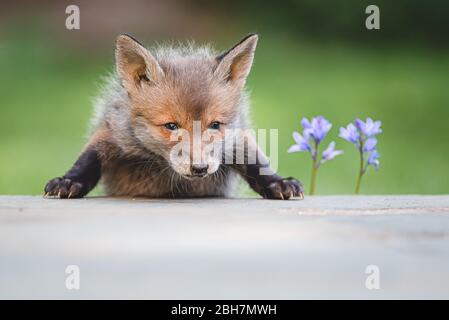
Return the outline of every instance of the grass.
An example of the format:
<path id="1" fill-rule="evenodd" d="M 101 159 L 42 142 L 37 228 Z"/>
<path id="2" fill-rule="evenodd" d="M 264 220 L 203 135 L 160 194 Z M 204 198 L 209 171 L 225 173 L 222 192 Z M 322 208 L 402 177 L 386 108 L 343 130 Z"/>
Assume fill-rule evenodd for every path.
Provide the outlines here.
<path id="1" fill-rule="evenodd" d="M 255 63 L 248 85 L 252 93 L 252 117 L 257 128 L 279 128 L 279 170 L 281 174 L 300 178 L 305 185 L 309 184 L 311 161 L 307 154 L 287 154 L 286 150 L 293 143 L 291 132 L 298 129 L 301 117 L 310 117 L 322 114 L 335 125 L 324 145 L 334 139 L 345 154 L 326 164 L 318 171 L 317 194 L 353 193 L 359 160 L 355 148 L 337 137 L 339 127 L 358 117 L 371 117 L 382 120 L 384 132 L 379 138 L 379 151 L 382 155 L 380 171 L 371 170 L 365 175 L 361 193 L 446 193 L 449 189 L 449 174 L 446 169 L 449 152 L 447 141 L 449 136 L 446 122 L 449 117 L 449 94 L 447 88 L 449 81 L 449 53 L 413 48 L 366 48 L 333 44 L 322 45 L 294 42 L 284 39 L 263 38 L 260 42 Z M 99 58 L 69 53 L 52 43 L 30 38 L 25 41 L 3 39 L 0 49 L 0 148 L 0 194 L 41 194 L 44 184 L 48 179 L 63 173 L 71 166 L 83 144 L 91 109 L 91 99 L 98 90 L 97 81 L 112 68 L 112 55 Z"/>

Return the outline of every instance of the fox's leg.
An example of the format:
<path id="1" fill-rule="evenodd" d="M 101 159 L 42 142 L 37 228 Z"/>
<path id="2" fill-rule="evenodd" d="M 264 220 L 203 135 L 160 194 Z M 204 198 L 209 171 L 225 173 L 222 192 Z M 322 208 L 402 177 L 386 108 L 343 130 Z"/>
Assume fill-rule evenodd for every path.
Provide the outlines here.
<path id="1" fill-rule="evenodd" d="M 255 164 L 251 164 L 233 165 L 233 168 L 245 179 L 252 189 L 263 197 L 269 199 L 278 199 L 287 200 L 292 197 L 298 197 L 303 198 L 303 186 L 299 181 L 292 177 L 284 178 L 274 173 L 270 174 L 260 174 L 260 168 L 268 169 L 270 168 L 259 163 Z"/>
<path id="2" fill-rule="evenodd" d="M 101 140 L 104 136 L 104 130 L 99 129 L 86 146 L 81 154 L 70 170 L 66 174 L 61 177 L 56 177 L 48 182 L 45 187 L 45 196 L 56 196 L 60 198 L 79 198 L 83 197 L 95 187 L 101 176 L 101 162 L 100 158 L 99 147 L 101 144 Z"/>
<path id="3" fill-rule="evenodd" d="M 284 178 L 276 174 L 272 168 L 269 165 L 265 155 L 254 140 L 250 140 L 247 147 L 245 147 L 245 164 L 236 164 L 235 161 L 236 157 L 234 148 L 233 154 L 234 154 L 232 167 L 245 179 L 252 189 L 263 197 L 269 199 L 278 199 L 287 200 L 292 197 L 298 197 L 303 198 L 304 189 L 300 181 L 292 177 Z M 252 152 L 250 151 L 258 153 L 254 164 L 248 163 L 248 152 Z"/>
<path id="4" fill-rule="evenodd" d="M 79 157 L 72 167 L 64 176 L 55 178 L 49 181 L 45 187 L 45 195 L 52 196 L 57 196 L 61 198 L 79 198 L 83 197 L 95 187 L 101 176 L 101 163 L 96 150 L 94 149 L 86 149 Z"/>

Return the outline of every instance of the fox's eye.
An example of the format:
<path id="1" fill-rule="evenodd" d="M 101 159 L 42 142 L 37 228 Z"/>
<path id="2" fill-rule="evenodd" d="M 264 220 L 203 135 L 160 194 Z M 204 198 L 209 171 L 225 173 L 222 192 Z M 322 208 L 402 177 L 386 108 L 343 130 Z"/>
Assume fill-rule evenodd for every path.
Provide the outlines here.
<path id="1" fill-rule="evenodd" d="M 143 75 L 139 75 L 139 81 L 142 81 L 149 82 L 149 79 L 146 74 L 141 74 Z"/>
<path id="2" fill-rule="evenodd" d="M 212 122 L 209 126 L 210 129 L 219 130 L 220 128 L 221 123 L 217 121 L 213 121 L 215 122 Z"/>
<path id="3" fill-rule="evenodd" d="M 168 123 L 164 125 L 168 130 L 174 131 L 178 129 L 178 128 L 177 124 L 173 123 Z"/>

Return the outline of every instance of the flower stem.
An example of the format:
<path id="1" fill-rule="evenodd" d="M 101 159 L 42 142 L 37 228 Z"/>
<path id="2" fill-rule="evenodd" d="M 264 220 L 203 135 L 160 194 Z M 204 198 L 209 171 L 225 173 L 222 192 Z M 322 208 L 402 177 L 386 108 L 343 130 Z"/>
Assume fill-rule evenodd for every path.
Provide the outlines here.
<path id="1" fill-rule="evenodd" d="M 316 165 L 316 160 L 313 160 L 312 165 L 311 177 L 310 190 L 309 194 L 312 195 L 316 194 L 315 193 L 316 183 L 316 177 L 318 169 Z"/>
<path id="2" fill-rule="evenodd" d="M 362 146 L 360 153 L 360 166 L 358 175 L 356 183 L 355 192 L 355 194 L 359 194 L 360 190 L 362 177 L 365 171 L 364 168 L 364 162 L 363 151 Z"/>
<path id="3" fill-rule="evenodd" d="M 311 182 L 310 189 L 310 195 L 314 195 L 315 194 L 316 182 L 316 178 L 318 167 L 318 151 L 319 143 L 315 141 L 315 144 L 314 153 L 312 156 L 313 161 L 312 162 Z"/>

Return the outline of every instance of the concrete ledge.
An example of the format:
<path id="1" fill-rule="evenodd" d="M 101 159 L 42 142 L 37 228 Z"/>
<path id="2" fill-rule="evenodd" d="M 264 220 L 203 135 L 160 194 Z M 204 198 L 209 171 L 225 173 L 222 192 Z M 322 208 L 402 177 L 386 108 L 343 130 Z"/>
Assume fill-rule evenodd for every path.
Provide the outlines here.
<path id="1" fill-rule="evenodd" d="M 303 201 L 274 201 L 258 199 L 197 199 L 175 200 L 96 198 L 69 200 L 46 199 L 29 196 L 0 196 L 0 298 L 95 298 L 240 299 L 361 298 L 449 298 L 449 196 L 336 196 L 308 197 Z M 78 265 L 81 271 L 81 290 L 68 290 L 65 286 L 67 265 Z M 380 271 L 380 290 L 368 290 L 364 284 L 368 276 L 365 272 L 368 265 L 377 265 Z"/>

